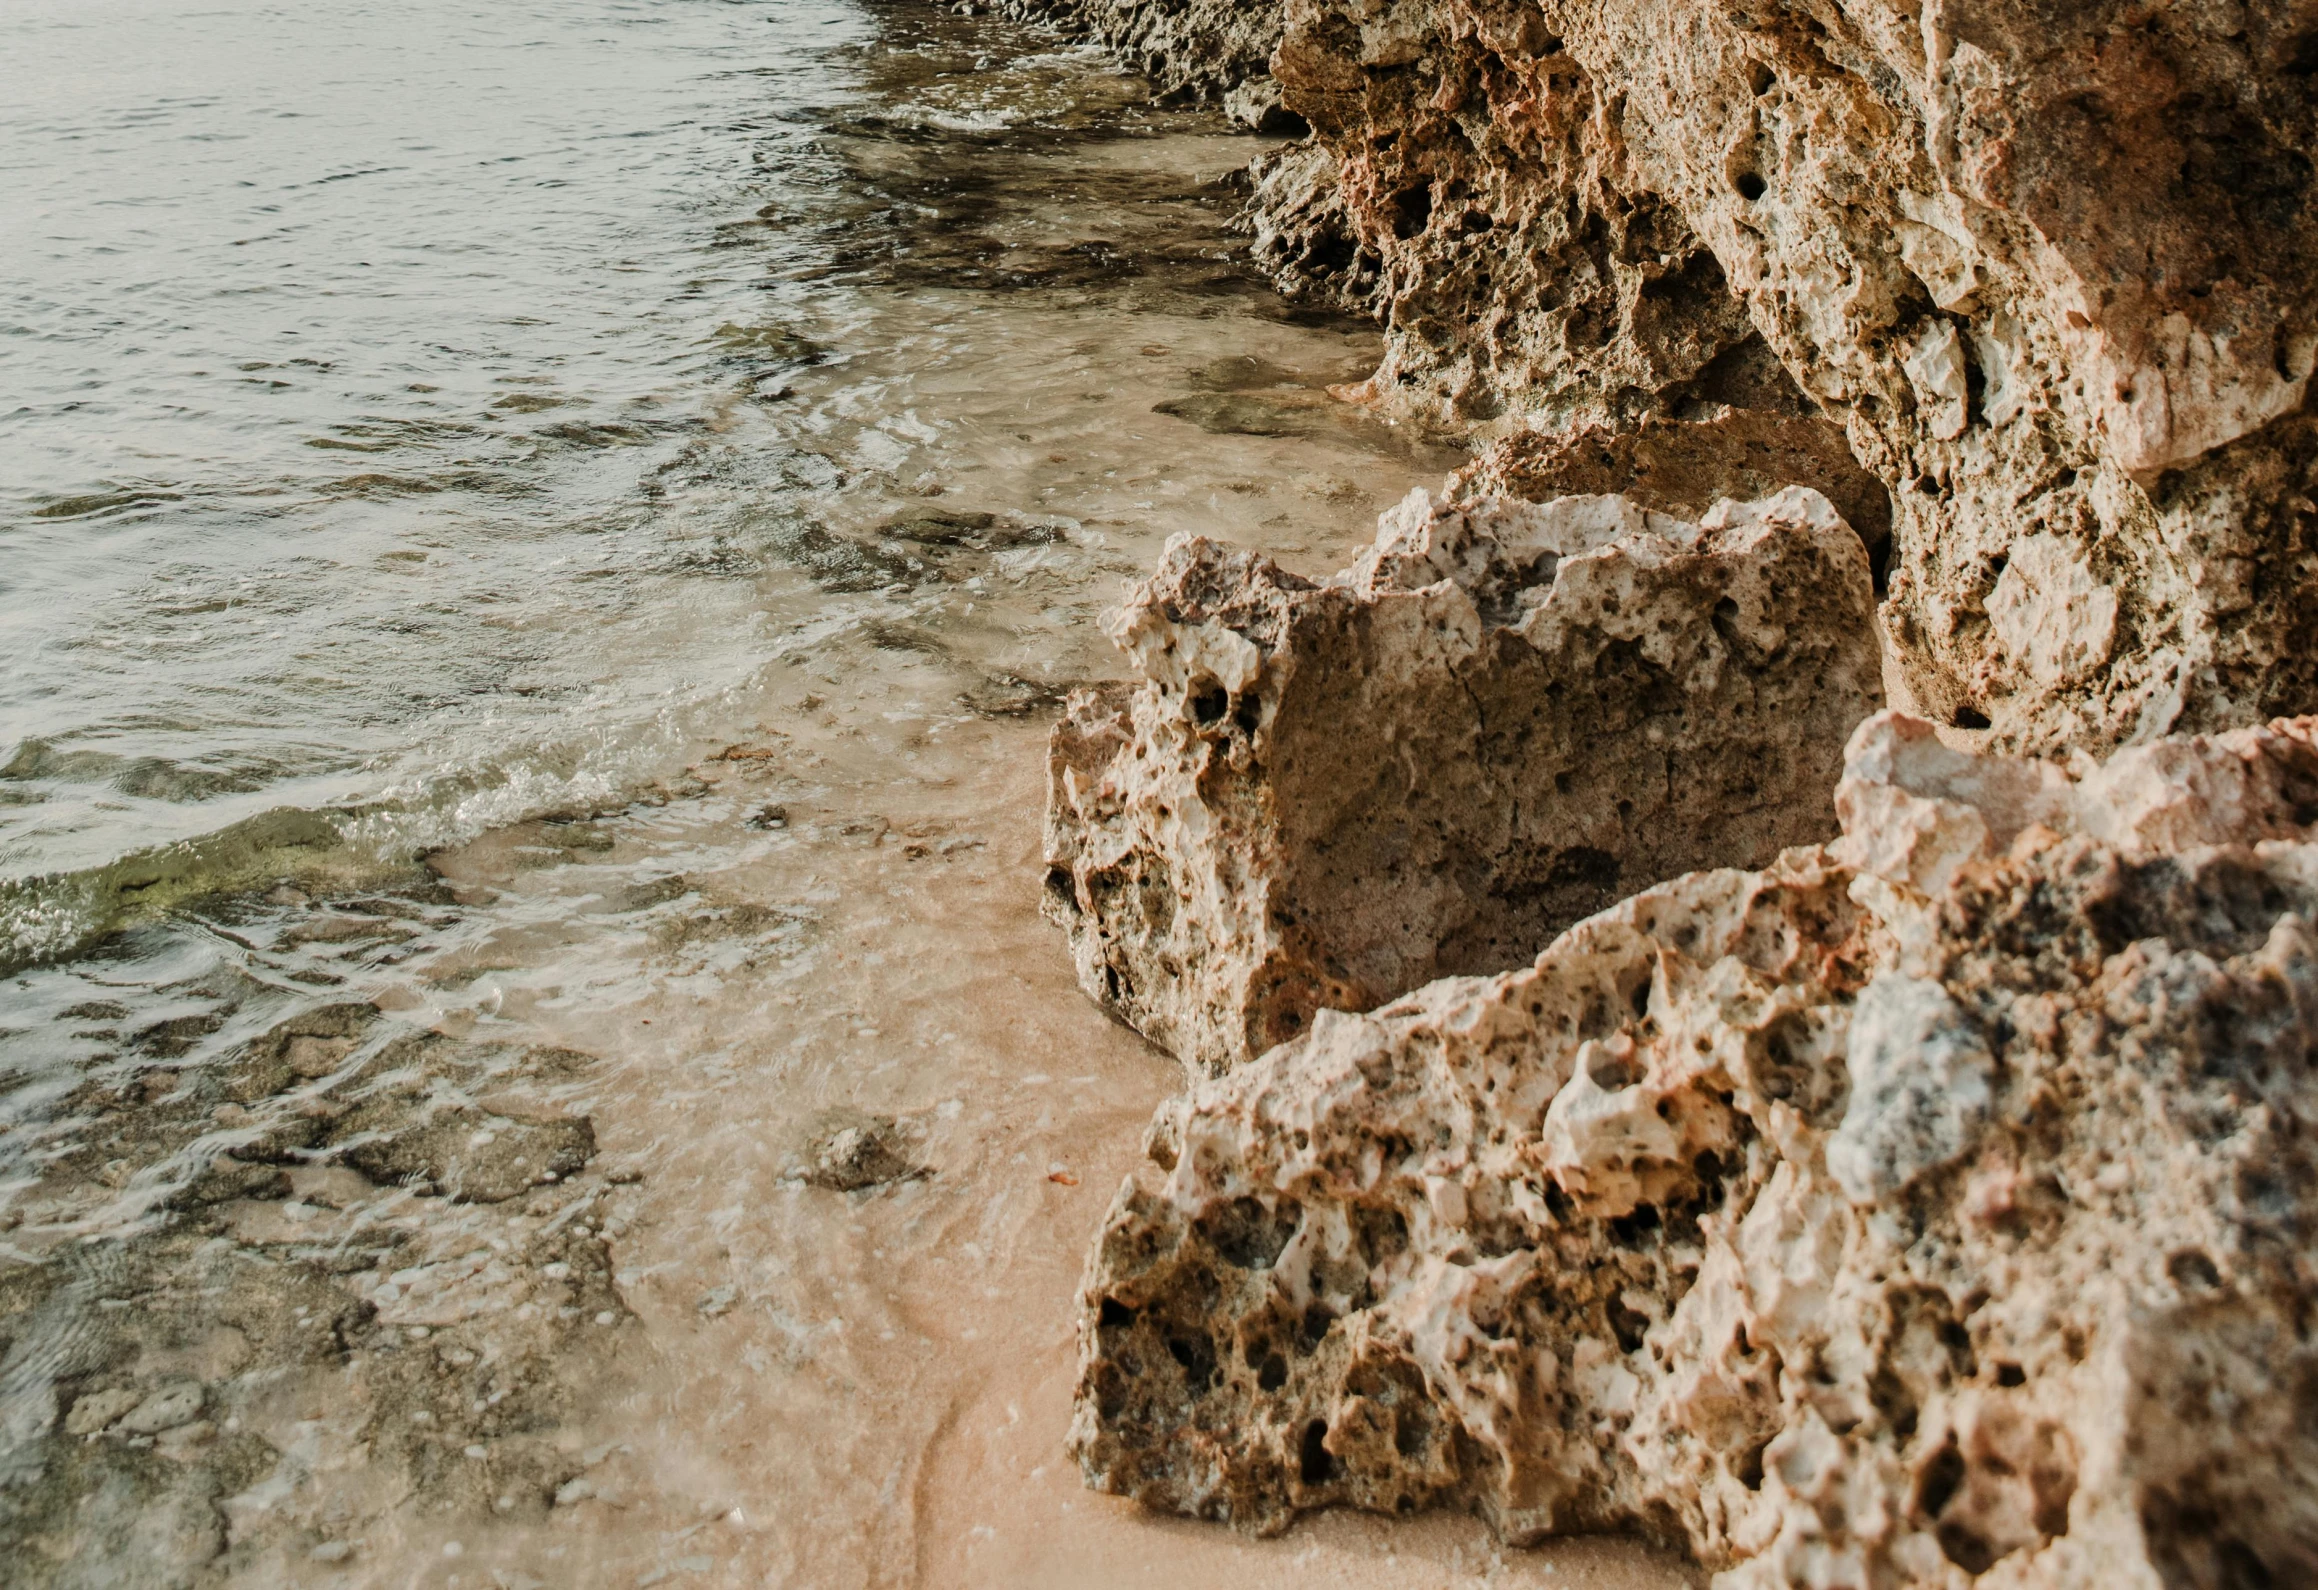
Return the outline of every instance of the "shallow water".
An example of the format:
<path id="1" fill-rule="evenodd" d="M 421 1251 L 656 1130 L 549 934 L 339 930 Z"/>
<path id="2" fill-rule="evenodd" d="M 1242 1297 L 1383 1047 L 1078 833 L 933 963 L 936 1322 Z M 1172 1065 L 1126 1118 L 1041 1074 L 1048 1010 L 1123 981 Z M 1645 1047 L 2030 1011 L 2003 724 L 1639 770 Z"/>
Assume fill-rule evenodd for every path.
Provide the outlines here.
<path id="1" fill-rule="evenodd" d="M 1062 691 L 1115 669 L 1095 617 L 1183 529 L 1263 546 L 1313 574 L 1341 565 L 1383 506 L 1458 457 L 1345 410 L 1324 392 L 1374 361 L 1372 333 L 1291 312 L 1237 264 L 1228 182 L 1253 145 L 1203 112 L 1144 108 L 1141 84 L 1047 35 L 925 9 L 742 0 L 182 7 L 23 4 L 3 85 L 11 296 L 0 330 L 6 563 L 0 566 L 0 860 L 10 969 L 0 1026 L 0 1535 L 42 1542 L 44 1583 L 103 1583 L 128 1561 L 267 1582 L 885 1584 L 1159 1582 L 1673 1583 L 1624 1547 L 1499 1555 L 1468 1524 L 1328 1520 L 1262 1546 L 1082 1493 L 1065 1458 L 1077 1266 L 1173 1068 L 1083 1002 L 1036 907 L 1043 734 Z M 811 1182 L 815 1134 L 883 1118 L 914 1173 L 851 1193 Z M 191 1384 L 200 1418 L 141 1436 L 86 1410 Z"/>

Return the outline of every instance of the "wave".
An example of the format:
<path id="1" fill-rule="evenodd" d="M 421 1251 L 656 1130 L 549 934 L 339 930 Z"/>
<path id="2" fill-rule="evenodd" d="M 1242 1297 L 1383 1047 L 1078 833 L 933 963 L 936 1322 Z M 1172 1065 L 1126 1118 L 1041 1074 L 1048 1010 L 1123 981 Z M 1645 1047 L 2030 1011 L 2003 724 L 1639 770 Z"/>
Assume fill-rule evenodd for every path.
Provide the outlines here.
<path id="1" fill-rule="evenodd" d="M 665 721 L 655 735 L 623 745 L 598 744 L 593 755 L 566 747 L 540 747 L 540 755 L 413 780 L 415 788 L 366 801 L 315 807 L 283 806 L 264 810 L 202 834 L 134 851 L 85 868 L 0 879 L 0 977 L 86 953 L 109 936 L 207 899 L 290 881 L 308 890 L 365 888 L 417 864 L 426 854 L 510 824 L 547 817 L 584 817 L 619 810 L 667 789 L 665 775 L 692 737 Z"/>

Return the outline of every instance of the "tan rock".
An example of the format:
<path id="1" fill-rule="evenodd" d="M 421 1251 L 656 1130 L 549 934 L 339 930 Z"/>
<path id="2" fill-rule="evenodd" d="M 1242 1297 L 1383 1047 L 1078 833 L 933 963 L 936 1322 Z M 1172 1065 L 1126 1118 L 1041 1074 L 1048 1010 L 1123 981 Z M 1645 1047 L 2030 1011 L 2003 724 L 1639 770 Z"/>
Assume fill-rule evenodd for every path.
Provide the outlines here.
<path id="1" fill-rule="evenodd" d="M 2318 1433 L 2303 1414 L 2318 1376 L 2310 1231 L 2318 1217 L 2318 931 L 2318 718 L 2143 747 L 2081 773 L 1952 752 L 1921 721 L 1880 714 L 1851 743 L 1838 844 L 1791 850 L 1765 870 L 1699 873 L 1650 889 L 1571 929 L 1521 972 L 1441 981 L 1364 1016 L 1323 1013 L 1308 1034 L 1164 1107 L 1148 1164 L 1119 1191 L 1087 1278 L 1076 1446 L 1091 1484 L 1160 1506 L 1272 1531 L 1312 1506 L 1474 1507 L 1509 1538 L 1618 1527 L 1685 1539 L 1727 1590 L 1788 1586 L 2168 1587 L 2306 1583 L 2318 1577 Z"/>
<path id="2" fill-rule="evenodd" d="M 2318 120 L 2306 0 L 2210 0 L 2157 7 L 1980 0 L 1967 7 L 1859 0 L 1769 6 L 1732 0 L 1293 0 L 1252 6 L 1051 0 L 1167 84 L 1227 88 L 1259 75 L 1315 141 L 1258 158 L 1248 220 L 1256 260 L 1293 293 L 1366 311 L 1388 328 L 1388 349 L 1362 400 L 1495 441 L 1471 469 L 1476 490 L 1515 490 L 1524 462 L 1588 435 L 1701 418 L 1704 405 L 1816 418 L 1888 489 L 1895 524 L 1886 623 L 1912 694 L 1934 716 L 2017 749 L 2109 748 L 2171 732 L 2223 728 L 2318 705 L 2318 578 L 2308 552 L 2318 511 L 2318 423 L 2307 403 L 2318 352 Z M 1728 389 L 1733 370 L 1768 363 L 1776 388 Z M 1710 484 L 1708 499 L 1760 489 L 1735 477 Z"/>
<path id="3" fill-rule="evenodd" d="M 1520 965 L 1559 929 L 1642 885 L 1705 865 L 1764 865 L 1784 847 L 1831 836 L 1843 739 L 1881 700 L 1866 560 L 1858 539 L 1818 494 L 1796 489 L 1755 503 L 1723 503 L 1689 524 L 1610 496 L 1433 507 L 1421 492 L 1382 519 L 1377 543 L 1345 574 L 1315 586 L 1255 555 L 1180 537 L 1110 625 L 1143 683 L 1076 697 L 1053 742 L 1047 830 L 1048 911 L 1068 929 L 1083 986 L 1131 1024 L 1201 1068 L 1222 1068 L 1302 1033 L 1321 1009 L 1365 1009 L 1442 974 Z"/>

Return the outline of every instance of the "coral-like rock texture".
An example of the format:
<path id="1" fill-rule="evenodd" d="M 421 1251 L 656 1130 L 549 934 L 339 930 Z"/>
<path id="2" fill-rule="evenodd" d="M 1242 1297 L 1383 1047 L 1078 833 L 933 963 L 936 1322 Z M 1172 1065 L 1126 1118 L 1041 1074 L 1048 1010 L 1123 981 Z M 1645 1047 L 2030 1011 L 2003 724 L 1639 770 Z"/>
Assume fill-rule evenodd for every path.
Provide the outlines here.
<path id="1" fill-rule="evenodd" d="M 2318 704 L 2318 426 L 2306 402 L 2318 350 L 2318 12 L 2305 0 L 2086 0 L 1287 0 L 1236 9 L 1251 37 L 1279 28 L 1266 82 L 1314 138 L 1259 158 L 1250 217 L 1257 260 L 1289 290 L 1366 310 L 1388 325 L 1391 349 L 1365 396 L 1504 439 L 1473 467 L 1480 488 L 1517 490 L 1520 463 L 1580 437 L 1758 410 L 1836 434 L 1888 492 L 1894 531 L 1886 619 L 1913 694 L 1929 713 L 2014 750 L 2104 749 L 2169 733 L 2225 728 Z M 1214 6 L 1079 0 L 1064 8 L 1107 29 L 1212 15 Z M 1833 481 L 1794 475 L 1839 501 Z M 1162 76 L 1189 70 L 1160 50 Z"/>
<path id="2" fill-rule="evenodd" d="M 1054 737 L 1047 816 L 1048 911 L 1068 929 L 1083 985 L 1129 1023 L 1199 1067 L 1221 1069 L 1305 1032 L 1321 1009 L 1364 1010 L 1439 976 L 1525 964 L 1560 929 L 1642 886 L 1709 865 L 1764 866 L 1785 847 L 1831 837 L 1845 739 L 1881 702 L 1868 563 L 1859 538 L 1817 493 L 1797 489 L 1680 521 L 1611 495 L 1434 506 L 1422 491 L 1382 518 L 1376 543 L 1345 574 L 1315 585 L 1254 554 L 1182 536 L 1110 625 L 1143 680 L 1129 689 L 1079 694 Z"/>
<path id="3" fill-rule="evenodd" d="M 1017 17 L 1048 22 L 1090 37 L 1146 75 L 1163 95 L 1224 101 L 1250 125 L 1265 126 L 1260 107 L 1277 106 L 1280 96 L 1269 78 L 1269 60 L 1281 37 L 1282 15 L 1277 4 L 1245 4 L 1238 0 L 1001 0 L 1001 8 Z"/>
<path id="4" fill-rule="evenodd" d="M 1859 729 L 1838 796 L 1844 834 L 1755 871 L 1700 872 L 1648 890 L 1572 928 L 1522 971 L 1438 982 L 1367 1015 L 1322 1013 L 1307 1035 L 1168 1104 L 1110 1213 L 1086 1283 L 1075 1447 L 1093 1484 L 1161 1506 L 1271 1531 L 1311 1506 L 1472 1507 L 1517 1541 L 1570 1530 L 1639 1529 L 1686 1542 L 1727 1590 L 1782 1586 L 2218 1587 L 2318 1583 L 2318 1347 L 2311 1320 L 2318 1169 L 2318 718 L 2148 745 L 2078 769 L 1952 751 L 1924 721 L 1885 712 Z"/>

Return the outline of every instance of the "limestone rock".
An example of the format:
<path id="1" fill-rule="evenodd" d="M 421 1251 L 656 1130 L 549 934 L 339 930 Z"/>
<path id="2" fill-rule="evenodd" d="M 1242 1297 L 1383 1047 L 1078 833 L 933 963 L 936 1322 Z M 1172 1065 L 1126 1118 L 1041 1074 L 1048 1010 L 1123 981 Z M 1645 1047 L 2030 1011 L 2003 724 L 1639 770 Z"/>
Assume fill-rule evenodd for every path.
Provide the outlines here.
<path id="1" fill-rule="evenodd" d="M 1510 439 L 1493 453 L 1485 470 L 1470 471 L 1459 487 L 1478 480 L 1534 502 L 1569 494 L 1618 493 L 1652 510 L 1680 518 L 1696 518 L 1723 497 L 1762 497 L 1799 483 L 1820 492 L 1860 536 L 1879 575 L 1888 559 L 1892 509 L 1884 484 L 1855 461 L 1840 429 L 1811 413 L 1778 404 L 1775 389 L 1750 404 L 1706 403 L 1691 417 L 1649 416 L 1628 429 L 1591 426 L 1564 437 L 1534 432 Z"/>
<path id="2" fill-rule="evenodd" d="M 1678 412 L 1695 365 L 1753 333 L 1891 491 L 1898 523 L 1889 622 L 1915 695 L 1945 716 L 2022 746 L 2101 745 L 2305 708 L 2318 698 L 2309 553 L 2318 465 L 2305 398 L 2318 351 L 2318 209 L 2307 202 L 2318 136 L 2308 8 L 2294 0 L 2139 9 L 1990 0 L 1960 12 L 1861 0 L 1769 8 L 1727 0 L 1288 0 L 1274 75 L 1343 171 L 1341 231 L 1373 260 L 1376 304 L 1393 335 L 1377 399 L 1553 436 Z"/>
<path id="3" fill-rule="evenodd" d="M 1248 221 L 1256 260 L 1294 293 L 1365 310 L 1388 328 L 1388 351 L 1363 398 L 1497 441 L 1473 467 L 1478 489 L 1519 490 L 1503 472 L 1591 431 L 1621 436 L 1652 420 L 1694 420 L 1699 388 L 1730 360 L 1778 366 L 1769 413 L 1804 404 L 1888 488 L 1895 524 L 1886 622 L 1913 694 L 1931 713 L 2015 749 L 2106 748 L 2183 730 L 2224 728 L 2318 703 L 2318 423 L 2307 402 L 2318 355 L 2318 23 L 2305 0 L 2207 0 L 2156 7 L 1983 0 L 1966 7 L 1873 0 L 1284 0 L 1249 6 L 1048 0 L 1172 86 L 1221 93 L 1264 74 L 1314 142 L 1258 159 Z M 1736 478 L 1713 484 L 1708 497 L 1754 491 Z"/>
<path id="4" fill-rule="evenodd" d="M 1244 85 L 1263 82 L 1283 21 L 1277 5 L 1247 5 L 1238 0 L 1001 0 L 1001 8 L 1012 16 L 1048 22 L 1090 36 L 1145 75 L 1164 96 L 1189 95 L 1215 100 Z M 1279 130 L 1278 94 L 1269 93 L 1274 125 L 1264 126 L 1260 118 L 1244 118 L 1261 130 Z M 1265 91 L 1260 88 L 1239 102 L 1262 110 Z"/>
<path id="5" fill-rule="evenodd" d="M 1437 976 L 1521 965 L 1561 928 L 1642 885 L 1708 865 L 1766 865 L 1783 847 L 1831 837 L 1844 738 L 1881 701 L 1867 565 L 1859 540 L 1817 493 L 1793 490 L 1753 503 L 1722 503 L 1691 524 L 1603 495 L 1434 507 L 1421 491 L 1382 519 L 1377 543 L 1346 573 L 1314 585 L 1255 555 L 1180 536 L 1110 626 L 1143 682 L 1075 697 L 1053 740 L 1047 825 L 1048 911 L 1068 930 L 1083 986 L 1128 1022 L 1198 1067 L 1224 1068 L 1304 1032 L 1321 1009 L 1366 1009 Z"/>
<path id="6" fill-rule="evenodd" d="M 1313 1506 L 1472 1507 L 1513 1540 L 1587 1529 L 1634 1529 L 1684 1540 L 1728 1590 L 1781 1586 L 2220 1587 L 2318 1581 L 2318 1342 L 2312 1336 L 2318 1196 L 2318 718 L 2146 746 L 2076 769 L 1955 752 L 1923 721 L 1882 713 L 1858 730 L 1838 797 L 1845 833 L 1754 871 L 1699 872 L 1647 890 L 1570 929 L 1520 972 L 1440 981 L 1364 1016 L 1322 1012 L 1308 1034 L 1163 1106 L 1144 1166 L 1119 1191 L 1087 1275 L 1075 1447 L 1093 1485 L 1265 1532 Z"/>
<path id="7" fill-rule="evenodd" d="M 823 1112 L 814 1122 L 805 1145 L 805 1164 L 801 1177 L 810 1184 L 836 1191 L 851 1192 L 922 1177 L 930 1173 L 913 1163 L 908 1141 L 896 1119 L 842 1107 Z"/>

